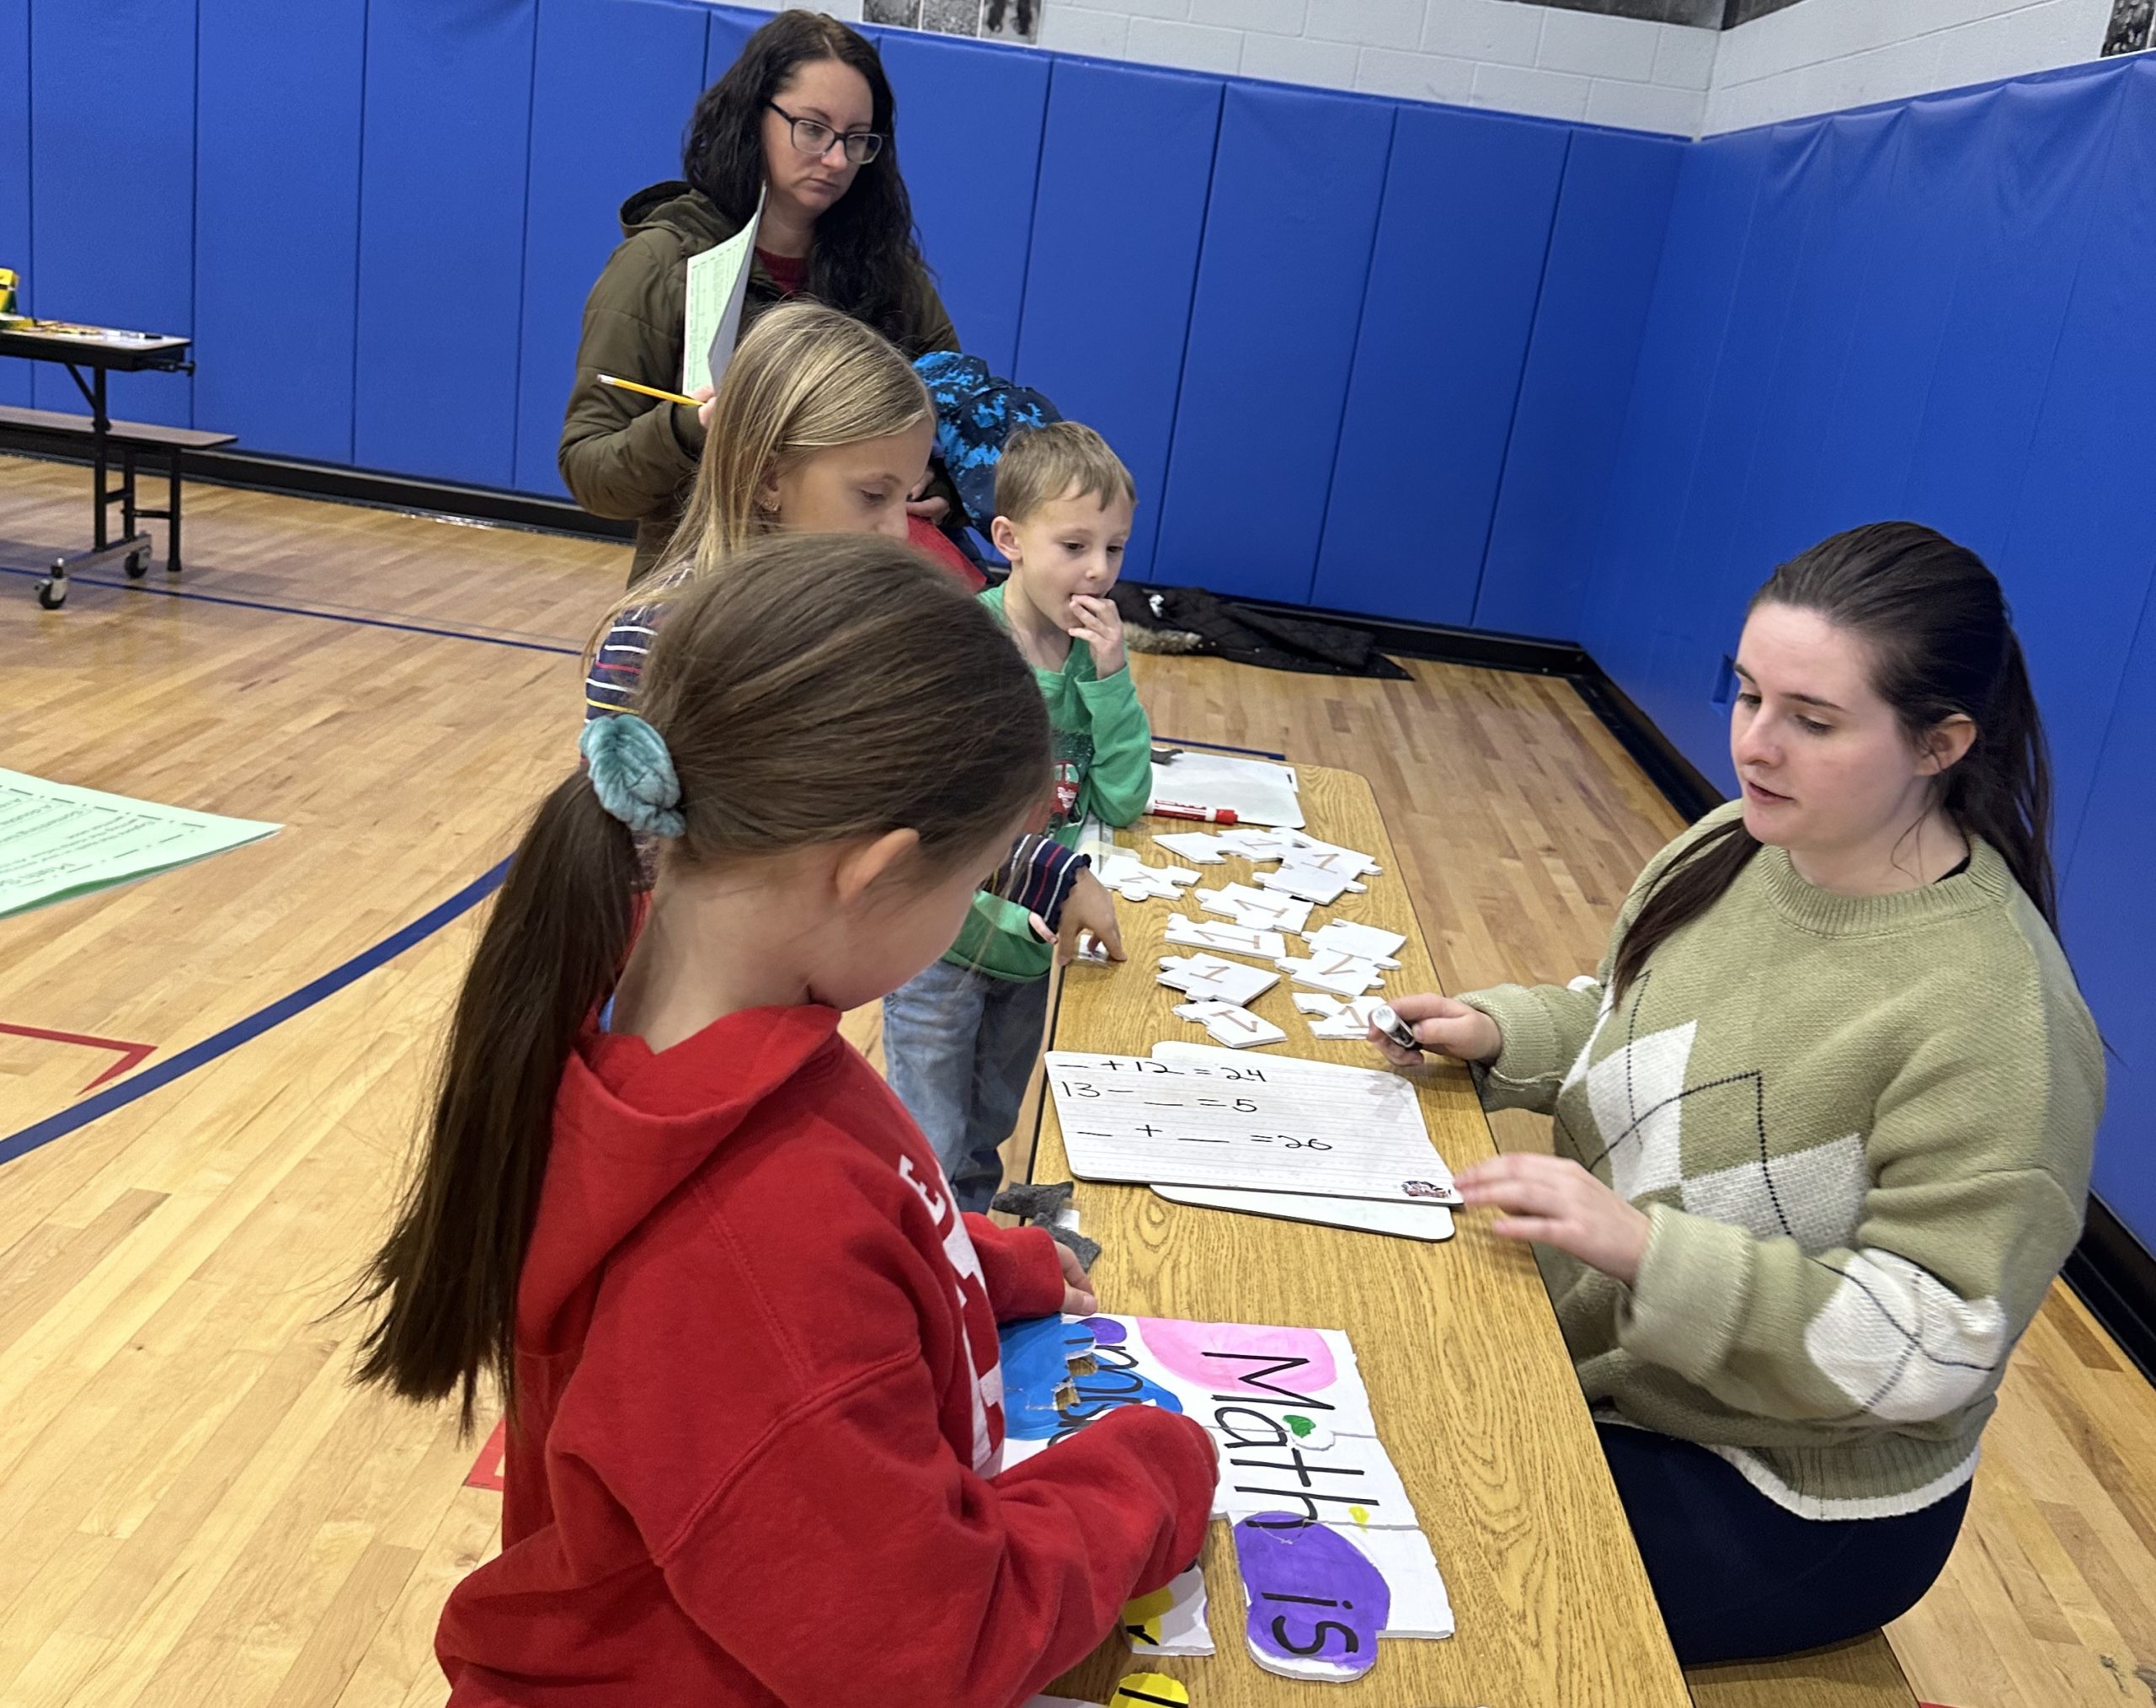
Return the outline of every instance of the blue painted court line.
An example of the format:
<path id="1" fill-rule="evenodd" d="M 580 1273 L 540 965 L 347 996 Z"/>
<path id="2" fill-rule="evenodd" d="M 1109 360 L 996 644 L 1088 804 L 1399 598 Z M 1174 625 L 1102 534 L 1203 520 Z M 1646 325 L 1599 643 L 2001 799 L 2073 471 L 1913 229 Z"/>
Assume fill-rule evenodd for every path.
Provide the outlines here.
<path id="1" fill-rule="evenodd" d="M 95 577 L 74 575 L 68 578 L 71 584 L 304 616 L 387 630 L 470 641 L 558 655 L 581 657 L 582 648 L 503 637 L 354 614 L 293 606 L 200 592 L 187 588 L 114 581 Z M 0 564 L 0 574 L 41 580 L 46 578 L 45 572 Z"/>
<path id="2" fill-rule="evenodd" d="M 0 1166 L 9 1162 L 141 1098 L 225 1054 L 324 1000 L 446 926 L 494 892 L 502 882 L 510 863 L 505 860 L 423 915 L 307 985 L 183 1051 L 0 1141 Z"/>

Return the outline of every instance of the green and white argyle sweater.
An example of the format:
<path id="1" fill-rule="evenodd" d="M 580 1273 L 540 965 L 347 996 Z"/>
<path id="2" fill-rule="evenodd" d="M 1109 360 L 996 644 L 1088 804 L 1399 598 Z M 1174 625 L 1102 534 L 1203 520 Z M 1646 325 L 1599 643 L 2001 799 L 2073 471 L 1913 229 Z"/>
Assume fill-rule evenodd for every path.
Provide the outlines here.
<path id="1" fill-rule="evenodd" d="M 2079 1233 L 2104 1086 L 2100 1042 L 2057 942 L 1996 851 L 1978 840 L 1966 873 L 1901 894 L 1849 898 L 1808 885 L 1780 849 L 1764 848 L 1715 906 L 1665 941 L 1620 1002 L 1606 989 L 1614 952 L 1652 877 L 1696 835 L 1742 809 L 1734 803 L 1708 816 L 1650 862 L 1622 910 L 1600 976 L 1562 987 L 1505 985 L 1462 997 L 1500 1022 L 1505 1048 L 1479 1078 L 1485 1104 L 1552 1113 L 1558 1154 L 1572 1156 L 1651 1216 L 1651 1241 L 1633 1288 L 1547 1247 L 1536 1252 L 1586 1396 L 1598 1414 L 1707 1445 L 1781 1507 L 1808 1519 L 1865 1519 L 1915 1512 L 1968 1481 L 2006 1359 Z"/>

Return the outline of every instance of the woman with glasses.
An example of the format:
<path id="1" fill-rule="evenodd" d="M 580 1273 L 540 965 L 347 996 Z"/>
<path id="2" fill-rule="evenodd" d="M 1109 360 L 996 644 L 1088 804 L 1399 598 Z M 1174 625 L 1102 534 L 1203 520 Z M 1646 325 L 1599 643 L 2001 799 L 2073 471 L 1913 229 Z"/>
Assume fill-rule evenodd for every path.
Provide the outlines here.
<path id="1" fill-rule="evenodd" d="M 590 292 L 558 458 L 563 476 L 577 500 L 591 513 L 638 523 L 632 585 L 654 565 L 672 533 L 693 482 L 706 431 L 697 410 L 599 384 L 599 373 L 678 391 L 683 364 L 686 261 L 739 232 L 764 200 L 742 321 L 797 293 L 813 297 L 878 329 L 910 357 L 960 346 L 915 244 L 910 203 L 896 159 L 894 98 L 874 46 L 857 32 L 821 13 L 791 9 L 753 35 L 736 63 L 698 100 L 684 147 L 683 177 L 640 190 L 621 210 L 624 237 Z M 947 505 L 940 496 L 914 505 L 917 514 L 934 519 Z"/>

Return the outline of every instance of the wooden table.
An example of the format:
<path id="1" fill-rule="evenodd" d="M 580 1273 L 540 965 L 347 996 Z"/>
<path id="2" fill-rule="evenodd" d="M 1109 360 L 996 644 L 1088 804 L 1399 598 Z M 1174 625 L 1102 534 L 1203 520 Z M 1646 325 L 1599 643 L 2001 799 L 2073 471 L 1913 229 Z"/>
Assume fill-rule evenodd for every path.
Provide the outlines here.
<path id="1" fill-rule="evenodd" d="M 1333 1702 L 1345 1708 L 1684 1708 L 1689 1701 L 1534 1264 L 1526 1248 L 1489 1236 L 1480 1216 L 1461 1215 L 1452 1240 L 1436 1245 L 1171 1204 L 1144 1188 L 1080 1182 L 1083 1229 L 1105 1247 L 1095 1272 L 1104 1310 L 1118 1313 L 1342 1328 L 1352 1337 L 1380 1428 L 1434 1550 L 1458 1622 L 1449 1641 L 1385 1641 L 1373 1673 L 1348 1687 L 1292 1682 L 1257 1668 L 1241 1639 L 1241 1599 L 1225 1524 L 1216 1524 L 1205 1561 L 1216 1657 L 1144 1663 L 1190 1684 L 1195 1708 Z M 1065 974 L 1051 1027 L 1052 1047 L 1145 1055 L 1161 1039 L 1211 1040 L 1170 1011 L 1183 998 L 1153 980 L 1171 904 L 1149 901 L 1121 908 L 1129 963 L 1115 969 L 1077 965 Z M 1437 979 L 1367 781 L 1351 772 L 1299 767 L 1310 833 L 1374 854 L 1385 873 L 1315 919 L 1351 917 L 1408 935 L 1388 992 L 1436 990 Z M 1492 1153 L 1491 1135 L 1465 1069 L 1429 1069 L 1421 1099 L 1433 1140 L 1454 1170 Z M 1288 1043 L 1251 1053 L 1374 1065 L 1367 1046 L 1313 1040 L 1283 980 L 1253 1006 L 1289 1033 Z M 1052 1689 L 1100 1702 L 1132 1663 L 1119 1636 Z M 1052 1098 L 1042 1098 L 1028 1178 L 1051 1181 L 1070 1177 Z M 1156 863 L 1173 857 L 1150 846 L 1150 832 L 1194 827 L 1149 819 L 1121 838 Z M 1205 883 L 1252 880 L 1246 864 L 1205 867 Z"/>

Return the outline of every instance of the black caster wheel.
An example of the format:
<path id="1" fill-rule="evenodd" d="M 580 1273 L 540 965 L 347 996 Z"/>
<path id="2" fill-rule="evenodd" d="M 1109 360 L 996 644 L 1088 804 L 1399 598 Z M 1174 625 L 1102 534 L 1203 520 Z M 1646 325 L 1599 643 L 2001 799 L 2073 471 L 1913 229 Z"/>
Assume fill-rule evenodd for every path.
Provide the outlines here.
<path id="1" fill-rule="evenodd" d="M 139 580 L 146 576 L 150 567 L 148 549 L 129 554 L 125 562 L 125 574 L 130 579 Z"/>
<path id="2" fill-rule="evenodd" d="M 46 610 L 58 610 L 64 606 L 67 596 L 66 584 L 48 579 L 39 583 L 37 589 L 37 596 L 40 606 Z"/>

